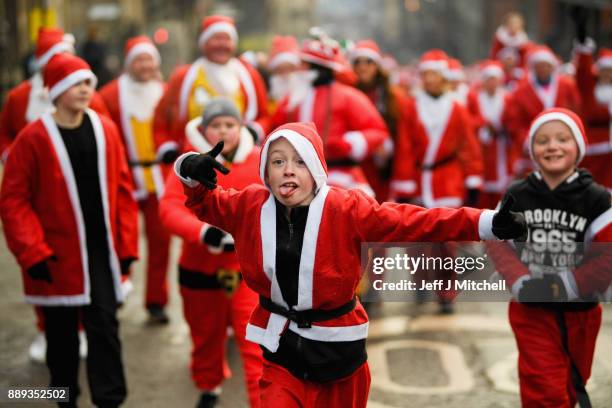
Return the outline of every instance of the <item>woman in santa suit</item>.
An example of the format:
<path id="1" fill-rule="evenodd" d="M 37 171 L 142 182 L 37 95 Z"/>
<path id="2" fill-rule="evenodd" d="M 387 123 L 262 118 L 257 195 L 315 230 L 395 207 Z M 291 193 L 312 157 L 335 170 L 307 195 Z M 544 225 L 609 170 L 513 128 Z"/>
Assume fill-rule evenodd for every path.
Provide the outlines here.
<path id="1" fill-rule="evenodd" d="M 160 215 L 163 225 L 172 233 L 183 239 L 183 247 L 179 265 L 179 278 L 184 314 L 190 329 L 192 339 L 191 370 L 193 380 L 202 394 L 197 407 L 211 407 L 217 401 L 222 381 L 231 375 L 224 355 L 228 325 L 233 328 L 243 363 L 249 400 L 252 407 L 259 407 L 258 381 L 261 375 L 262 360 L 261 351 L 257 345 L 245 339 L 248 319 L 258 300 L 257 295 L 247 287 L 240 274 L 240 267 L 234 248 L 232 236 L 226 232 L 200 220 L 184 205 L 186 199 L 181 182 L 172 174 L 168 178 L 165 192 L 160 203 Z M 259 148 L 255 147 L 250 133 L 241 123 L 240 112 L 230 99 L 218 97 L 206 104 L 203 116 L 190 121 L 186 128 L 187 149 L 206 153 L 220 141 L 224 141 L 225 146 L 219 157 L 220 162 L 232 170 L 231 174 L 220 177 L 219 184 L 226 188 L 242 189 L 254 183 L 260 183 L 257 173 L 259 157 Z"/>
<path id="2" fill-rule="evenodd" d="M 369 318 L 354 294 L 361 274 L 361 242 L 456 240 L 471 240 L 518 237 L 524 233 L 524 220 L 515 217 L 506 206 L 499 214 L 489 210 L 439 208 L 430 210 L 406 204 L 378 203 L 361 191 L 329 187 L 322 141 L 313 123 L 289 123 L 274 130 L 263 143 L 258 173 L 265 186 L 254 184 L 242 190 L 218 188 L 216 172 L 229 173 L 215 158 L 223 148 L 222 142 L 207 154 L 186 153 L 175 161 L 175 172 L 182 182 L 188 199 L 185 203 L 198 217 L 232 234 L 245 282 L 261 297 L 247 327 L 247 339 L 262 346 L 264 361 L 260 389 L 262 406 L 295 407 L 366 407 L 370 378 L 365 347 Z"/>

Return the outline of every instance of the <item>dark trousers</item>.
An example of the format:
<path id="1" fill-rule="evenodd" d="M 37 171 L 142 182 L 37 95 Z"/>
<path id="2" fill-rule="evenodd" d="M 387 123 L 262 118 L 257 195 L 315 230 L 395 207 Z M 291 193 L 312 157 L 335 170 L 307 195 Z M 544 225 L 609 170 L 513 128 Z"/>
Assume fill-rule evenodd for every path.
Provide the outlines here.
<path id="1" fill-rule="evenodd" d="M 88 343 L 87 374 L 92 400 L 95 405 L 101 407 L 115 407 L 121 404 L 125 399 L 127 392 L 121 355 L 121 347 L 118 330 L 117 305 L 110 268 L 104 258 L 93 256 L 90 260 L 90 272 L 91 304 L 84 306 L 51 306 L 42 308 L 45 319 L 45 334 L 47 342 L 47 365 L 50 371 L 52 387 L 70 387 L 70 403 L 59 403 L 60 406 L 71 407 L 75 406 L 79 391 L 78 380 L 79 358 L 79 340 L 78 336 L 79 320 L 81 320 L 86 333 Z"/>

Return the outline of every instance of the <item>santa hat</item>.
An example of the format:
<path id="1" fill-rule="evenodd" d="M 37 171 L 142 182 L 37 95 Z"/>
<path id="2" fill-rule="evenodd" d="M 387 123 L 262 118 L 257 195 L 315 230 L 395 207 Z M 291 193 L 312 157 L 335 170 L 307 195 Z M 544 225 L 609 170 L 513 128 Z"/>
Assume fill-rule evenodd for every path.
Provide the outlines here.
<path id="1" fill-rule="evenodd" d="M 351 64 L 354 64 L 355 60 L 359 58 L 366 58 L 370 59 L 376 63 L 376 64 L 380 65 L 382 60 L 382 55 L 380 50 L 378 46 L 372 39 L 368 39 L 357 42 L 354 47 L 349 54 L 349 59 Z"/>
<path id="2" fill-rule="evenodd" d="M 330 41 L 312 40 L 305 40 L 300 51 L 300 56 L 303 61 L 322 66 L 337 71 L 342 71 L 343 69 L 342 64 L 338 62 L 339 60 L 339 50 L 338 45 Z"/>
<path id="3" fill-rule="evenodd" d="M 44 85 L 49 88 L 49 97 L 52 102 L 64 92 L 74 85 L 85 80 L 90 80 L 94 89 L 97 83 L 97 78 L 91 70 L 86 61 L 76 56 L 65 53 L 61 53 L 52 57 L 45 67 L 43 74 Z"/>
<path id="4" fill-rule="evenodd" d="M 600 70 L 605 69 L 612 69 L 612 49 L 608 48 L 600 48 L 597 60 L 593 68 L 596 75 Z"/>
<path id="5" fill-rule="evenodd" d="M 238 33 L 237 33 L 234 20 L 230 17 L 218 15 L 215 15 L 206 17 L 202 20 L 200 34 L 198 40 L 198 45 L 200 48 L 214 35 L 218 33 L 224 33 L 228 34 L 233 42 L 237 44 L 238 38 Z"/>
<path id="6" fill-rule="evenodd" d="M 546 62 L 556 67 L 559 65 L 559 60 L 549 47 L 544 45 L 533 45 L 528 51 L 526 56 L 527 60 L 527 65 L 531 68 L 537 63 L 542 62 Z"/>
<path id="7" fill-rule="evenodd" d="M 299 46 L 294 36 L 273 36 L 272 45 L 268 62 L 268 69 L 273 70 L 281 64 L 288 63 L 296 66 L 300 64 Z"/>
<path id="8" fill-rule="evenodd" d="M 143 54 L 147 54 L 151 56 L 155 61 L 158 66 L 160 62 L 160 55 L 157 49 L 151 40 L 146 36 L 142 35 L 140 36 L 132 37 L 126 42 L 124 52 L 125 57 L 124 64 L 127 68 L 137 56 Z"/>
<path id="9" fill-rule="evenodd" d="M 534 162 L 533 149 L 533 140 L 539 128 L 546 123 L 557 120 L 560 121 L 569 127 L 572 135 L 576 141 L 579 150 L 576 165 L 583 159 L 586 150 L 586 146 L 588 142 L 583 124 L 579 116 L 570 110 L 562 108 L 550 108 L 540 113 L 533 121 L 529 129 L 527 142 L 530 155 Z"/>
<path id="10" fill-rule="evenodd" d="M 439 49 L 433 49 L 424 53 L 421 57 L 418 66 L 420 72 L 431 70 L 436 71 L 443 75 L 444 75 L 449 65 L 449 58 L 447 54 L 443 51 Z"/>
<path id="11" fill-rule="evenodd" d="M 38 69 L 42 69 L 55 54 L 64 52 L 75 53 L 74 44 L 75 40 L 73 34 L 66 34 L 61 28 L 55 28 L 41 27 L 38 32 L 38 36 L 34 55 L 35 59 L 35 63 Z"/>
<path id="12" fill-rule="evenodd" d="M 303 160 L 315 181 L 317 193 L 326 183 L 327 177 L 327 167 L 324 155 L 323 143 L 314 123 L 310 122 L 295 122 L 285 124 L 277 128 L 271 133 L 268 136 L 264 142 L 260 157 L 260 178 L 269 189 L 269 186 L 265 181 L 267 158 L 270 144 L 274 141 L 282 137 L 288 140 Z"/>
<path id="13" fill-rule="evenodd" d="M 459 60 L 454 58 L 449 58 L 448 63 L 448 69 L 444 73 L 445 78 L 450 81 L 461 81 L 465 80 L 465 74 L 463 70 L 463 66 Z"/>
<path id="14" fill-rule="evenodd" d="M 498 61 L 494 60 L 485 60 L 480 64 L 479 69 L 479 73 L 482 80 L 492 77 L 500 79 L 503 79 L 505 76 L 503 65 Z"/>

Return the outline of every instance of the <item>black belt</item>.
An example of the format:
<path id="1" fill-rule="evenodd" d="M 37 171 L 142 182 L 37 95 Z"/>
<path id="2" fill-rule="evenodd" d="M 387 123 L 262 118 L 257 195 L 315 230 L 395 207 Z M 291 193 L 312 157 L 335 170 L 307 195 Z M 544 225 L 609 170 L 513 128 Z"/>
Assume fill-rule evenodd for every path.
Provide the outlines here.
<path id="1" fill-rule="evenodd" d="M 157 160 L 134 161 L 133 161 L 129 160 L 128 163 L 129 167 L 151 167 L 155 165 L 160 164 L 161 162 Z"/>
<path id="2" fill-rule="evenodd" d="M 347 158 L 344 159 L 341 159 L 327 160 L 327 164 L 328 168 L 353 167 L 359 166 L 358 165 L 358 163 L 351 159 Z"/>
<path id="3" fill-rule="evenodd" d="M 448 164 L 456 158 L 456 154 L 453 154 L 446 157 L 431 164 L 427 165 L 421 164 L 417 164 L 417 167 L 423 170 L 432 170 L 436 168 L 438 168 L 444 165 Z"/>
<path id="4" fill-rule="evenodd" d="M 192 289 L 206 289 L 210 290 L 219 289 L 223 289 L 228 295 L 232 295 L 237 288 L 242 278 L 241 274 L 237 271 L 222 269 L 217 270 L 214 274 L 207 274 L 195 271 L 188 270 L 182 267 L 179 267 L 179 285 Z"/>
<path id="5" fill-rule="evenodd" d="M 313 322 L 325 321 L 337 318 L 352 311 L 356 305 L 356 298 L 354 297 L 348 302 L 337 308 L 328 310 L 316 309 L 303 310 L 299 311 L 292 308 L 288 309 L 273 302 L 270 299 L 260 296 L 260 305 L 269 312 L 283 316 L 297 324 L 299 328 L 311 328 Z"/>

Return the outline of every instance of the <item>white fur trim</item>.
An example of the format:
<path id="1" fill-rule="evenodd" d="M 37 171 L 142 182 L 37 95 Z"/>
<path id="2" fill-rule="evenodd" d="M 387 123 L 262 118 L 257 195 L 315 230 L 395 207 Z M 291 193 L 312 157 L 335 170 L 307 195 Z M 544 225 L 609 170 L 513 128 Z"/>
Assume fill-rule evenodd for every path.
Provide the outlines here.
<path id="1" fill-rule="evenodd" d="M 75 52 L 74 46 L 68 42 L 62 41 L 54 45 L 41 56 L 35 59 L 35 65 L 37 70 L 42 70 L 49 61 L 53 56 L 59 53 L 66 52 L 74 54 Z"/>
<path id="2" fill-rule="evenodd" d="M 461 81 L 465 80 L 465 73 L 460 69 L 449 69 L 444 72 L 444 74 L 445 78 L 450 81 Z"/>
<path id="3" fill-rule="evenodd" d="M 158 50 L 153 44 L 144 42 L 136 45 L 132 47 L 125 57 L 124 66 L 128 67 L 138 55 L 143 54 L 147 54 L 153 57 L 157 65 L 159 65 L 161 58 Z"/>
<path id="4" fill-rule="evenodd" d="M 157 152 L 157 156 L 158 160 L 161 160 L 165 153 L 171 150 L 178 150 L 179 144 L 173 141 L 167 141 L 163 143 L 162 143 L 158 149 Z"/>
<path id="5" fill-rule="evenodd" d="M 373 50 L 369 48 L 358 48 L 349 53 L 350 59 L 350 64 L 354 64 L 355 60 L 359 58 L 366 58 L 370 59 L 376 63 L 376 64 L 380 65 L 381 60 L 382 58 L 380 54 Z"/>
<path id="6" fill-rule="evenodd" d="M 428 61 L 424 61 L 419 63 L 418 68 L 419 72 L 430 70 L 437 71 L 444 75 L 448 69 L 448 62 L 443 60 L 430 60 Z"/>
<path id="7" fill-rule="evenodd" d="M 265 181 L 265 172 L 267 161 L 268 150 L 271 143 L 276 140 L 282 137 L 286 138 L 305 162 L 307 167 L 314 179 L 318 190 L 326 185 L 327 175 L 314 147 L 308 139 L 297 132 L 290 129 L 281 129 L 272 133 L 268 138 L 262 150 L 260 164 L 260 177 L 263 183 L 269 187 Z"/>
<path id="8" fill-rule="evenodd" d="M 505 77 L 505 73 L 504 73 L 503 69 L 498 66 L 492 65 L 490 65 L 480 71 L 480 75 L 482 79 L 485 79 L 491 77 L 502 79 Z"/>
<path id="9" fill-rule="evenodd" d="M 492 230 L 492 226 L 493 218 L 497 212 L 493 210 L 485 209 L 487 210 L 483 210 L 479 218 L 478 225 L 479 236 L 481 240 L 497 240 L 498 238 L 493 234 Z"/>
<path id="10" fill-rule="evenodd" d="M 585 155 L 589 156 L 600 155 L 610 153 L 612 152 L 612 143 L 609 141 L 605 141 L 607 142 L 602 142 L 590 144 L 587 146 Z"/>
<path id="11" fill-rule="evenodd" d="M 535 64 L 539 62 L 546 62 L 556 67 L 559 65 L 559 61 L 553 53 L 547 50 L 540 50 L 530 54 L 528 57 L 528 64 L 531 68 Z"/>
<path id="12" fill-rule="evenodd" d="M 350 131 L 343 134 L 343 139 L 350 145 L 351 149 L 349 154 L 350 158 L 360 163 L 365 157 L 367 153 L 368 149 L 368 144 L 362 132 L 358 131 Z"/>
<path id="13" fill-rule="evenodd" d="M 612 57 L 606 56 L 607 57 L 602 57 L 598 59 L 597 58 L 596 65 L 598 70 L 612 68 Z"/>
<path id="14" fill-rule="evenodd" d="M 193 188 L 200 184 L 199 182 L 188 177 L 183 177 L 180 173 L 181 164 L 187 157 L 199 154 L 196 152 L 187 152 L 178 157 L 174 163 L 173 167 L 175 174 L 181 181 L 181 182 L 189 187 Z"/>
<path id="15" fill-rule="evenodd" d="M 417 188 L 417 183 L 413 180 L 396 180 L 390 182 L 390 188 L 392 191 L 406 194 L 410 194 L 415 192 Z"/>
<path id="16" fill-rule="evenodd" d="M 238 34 L 234 25 L 230 23 L 224 21 L 220 21 L 211 25 L 203 31 L 200 35 L 198 39 L 198 47 L 200 48 L 214 35 L 218 33 L 227 33 L 230 37 L 233 42 L 237 44 L 238 38 Z"/>
<path id="17" fill-rule="evenodd" d="M 525 32 L 521 32 L 512 36 L 505 27 L 502 25 L 497 28 L 495 35 L 499 41 L 507 47 L 511 47 L 516 48 L 520 47 L 528 41 L 528 37 Z"/>
<path id="18" fill-rule="evenodd" d="M 612 223 L 612 208 L 610 208 L 601 214 L 591 222 L 589 226 L 585 232 L 585 243 L 589 243 L 593 241 L 597 234 Z"/>
<path id="19" fill-rule="evenodd" d="M 300 65 L 300 58 L 298 52 L 284 52 L 277 54 L 273 57 L 272 57 L 268 63 L 268 69 L 273 70 L 282 64 L 287 63 L 296 66 Z"/>
<path id="20" fill-rule="evenodd" d="M 532 147 L 535 134 L 542 125 L 550 121 L 559 120 L 570 128 L 572 135 L 576 141 L 579 151 L 577 162 L 578 163 L 583 159 L 586 150 L 585 139 L 578 126 L 570 116 L 564 113 L 558 112 L 551 112 L 541 116 L 531 124 L 527 139 L 528 143 L 528 147 L 531 158 L 535 161 L 533 154 L 533 149 Z"/>
<path id="21" fill-rule="evenodd" d="M 477 188 L 483 185 L 483 181 L 482 177 L 475 175 L 469 175 L 465 180 L 465 185 L 468 189 L 472 189 Z"/>
<path id="22" fill-rule="evenodd" d="M 49 91 L 49 97 L 52 102 L 54 100 L 64 92 L 74 85 L 80 82 L 88 79 L 92 81 L 92 86 L 95 90 L 97 83 L 97 78 L 91 70 L 87 69 L 81 69 L 71 73 L 56 83 Z"/>
<path id="23" fill-rule="evenodd" d="M 342 65 L 334 61 L 330 61 L 330 60 L 318 57 L 311 54 L 304 53 L 300 53 L 300 58 L 304 61 L 325 67 L 326 67 L 335 71 L 342 71 L 343 69 Z"/>

